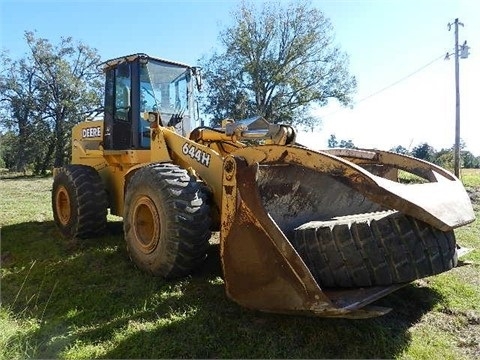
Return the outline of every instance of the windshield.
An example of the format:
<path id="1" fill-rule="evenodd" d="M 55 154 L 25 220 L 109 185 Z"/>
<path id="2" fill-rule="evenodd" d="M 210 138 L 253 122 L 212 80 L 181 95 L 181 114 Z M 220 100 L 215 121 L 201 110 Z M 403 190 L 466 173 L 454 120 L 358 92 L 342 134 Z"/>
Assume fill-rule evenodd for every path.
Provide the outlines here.
<path id="1" fill-rule="evenodd" d="M 190 72 L 188 68 L 170 64 L 163 63 L 153 60 L 149 60 L 148 64 L 141 64 L 140 73 L 140 103 L 141 111 L 157 111 L 164 114 L 174 114 L 182 116 L 189 109 L 188 99 Z"/>

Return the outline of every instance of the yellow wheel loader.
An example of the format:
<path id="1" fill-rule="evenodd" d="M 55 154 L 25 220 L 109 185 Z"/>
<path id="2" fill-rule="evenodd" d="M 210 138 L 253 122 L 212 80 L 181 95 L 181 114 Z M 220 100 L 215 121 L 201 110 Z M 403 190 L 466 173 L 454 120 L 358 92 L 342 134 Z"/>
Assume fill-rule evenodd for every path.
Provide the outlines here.
<path id="1" fill-rule="evenodd" d="M 271 124 L 259 117 L 236 121 L 225 119 L 220 127 L 196 126 L 197 106 L 194 95 L 201 82 L 199 68 L 135 53 L 105 62 L 105 107 L 103 120 L 82 122 L 72 129 L 72 164 L 54 170 L 52 201 L 55 222 L 64 237 L 86 238 L 100 234 L 106 229 L 107 212 L 123 217 L 124 234 L 129 255 L 137 267 L 151 274 L 167 278 L 184 277 L 204 261 L 212 231 L 220 231 L 220 253 L 227 296 L 244 307 L 268 312 L 302 314 L 329 317 L 363 318 L 381 315 L 391 310 L 368 305 L 416 279 L 444 272 L 457 265 L 457 248 L 453 229 L 473 221 L 475 215 L 462 183 L 449 172 L 428 162 L 386 151 L 338 149 L 315 151 L 295 143 L 295 130 L 287 125 Z M 397 179 L 399 169 L 416 175 L 423 183 L 401 184 Z"/>

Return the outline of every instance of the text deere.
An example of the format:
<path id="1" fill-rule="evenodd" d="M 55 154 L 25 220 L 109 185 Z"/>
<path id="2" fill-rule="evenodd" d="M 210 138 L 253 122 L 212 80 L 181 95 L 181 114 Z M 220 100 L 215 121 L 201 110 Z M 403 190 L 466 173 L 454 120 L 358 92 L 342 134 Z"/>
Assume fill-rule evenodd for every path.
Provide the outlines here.
<path id="1" fill-rule="evenodd" d="M 89 138 L 100 137 L 102 136 L 101 131 L 101 127 L 99 126 L 95 127 L 91 127 L 82 129 L 82 138 Z"/>

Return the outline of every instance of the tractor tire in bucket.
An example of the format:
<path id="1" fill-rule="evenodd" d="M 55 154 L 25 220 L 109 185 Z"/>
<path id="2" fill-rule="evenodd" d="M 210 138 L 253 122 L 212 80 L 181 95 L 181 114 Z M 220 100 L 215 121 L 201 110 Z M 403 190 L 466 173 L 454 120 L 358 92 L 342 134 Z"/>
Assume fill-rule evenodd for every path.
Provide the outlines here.
<path id="1" fill-rule="evenodd" d="M 54 220 L 62 235 L 68 238 L 85 238 L 98 236 L 104 233 L 106 229 L 107 219 L 107 209 L 108 205 L 107 194 L 100 176 L 94 168 L 84 165 L 68 165 L 61 168 L 54 178 L 52 192 L 52 204 Z"/>
<path id="2" fill-rule="evenodd" d="M 188 274 L 205 260 L 210 234 L 210 209 L 207 203 L 207 195 L 198 181 L 189 175 L 187 171 L 169 163 L 149 165 L 136 171 L 130 180 L 127 187 L 124 212 L 124 230 L 127 247 L 130 257 L 137 267 L 153 275 L 168 278 L 180 277 Z"/>
<path id="3" fill-rule="evenodd" d="M 443 232 L 421 221 L 395 211 L 381 212 L 340 217 L 327 221 L 315 221 L 307 223 L 295 229 L 292 244 L 299 254 L 321 287 L 354 287 L 383 286 L 408 282 L 449 270 L 457 265 L 457 255 L 454 231 Z"/>

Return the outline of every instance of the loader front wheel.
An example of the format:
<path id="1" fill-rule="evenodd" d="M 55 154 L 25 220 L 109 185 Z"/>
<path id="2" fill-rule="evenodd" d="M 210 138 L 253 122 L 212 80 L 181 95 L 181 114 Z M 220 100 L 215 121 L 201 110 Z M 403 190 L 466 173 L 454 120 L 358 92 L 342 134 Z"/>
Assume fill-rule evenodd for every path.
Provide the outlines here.
<path id="1" fill-rule="evenodd" d="M 449 270 L 457 265 L 457 255 L 454 231 L 443 232 L 419 220 L 395 211 L 382 212 L 340 217 L 327 221 L 316 221 L 305 224 L 295 229 L 295 236 L 292 243 L 321 287 L 353 287 L 382 286 L 408 282 Z"/>
<path id="2" fill-rule="evenodd" d="M 124 213 L 124 232 L 130 258 L 141 269 L 156 276 L 171 278 L 183 276 L 189 273 L 205 260 L 210 234 L 210 209 L 207 203 L 207 197 L 200 183 L 184 170 L 175 165 L 166 163 L 151 165 L 138 170 L 132 177 L 128 184 L 126 193 Z"/>
<path id="3" fill-rule="evenodd" d="M 89 166 L 83 165 L 69 165 L 60 168 L 53 181 L 52 194 L 52 205 L 54 220 L 58 228 L 64 237 L 69 238 L 86 238 L 100 235 L 105 231 L 107 222 L 107 195 L 101 177 L 95 169 Z"/>

